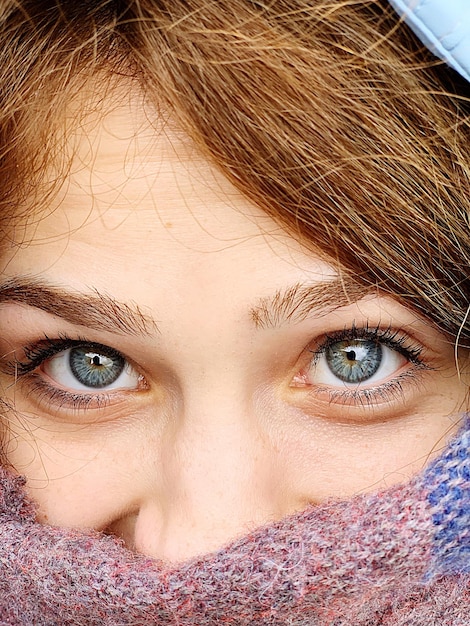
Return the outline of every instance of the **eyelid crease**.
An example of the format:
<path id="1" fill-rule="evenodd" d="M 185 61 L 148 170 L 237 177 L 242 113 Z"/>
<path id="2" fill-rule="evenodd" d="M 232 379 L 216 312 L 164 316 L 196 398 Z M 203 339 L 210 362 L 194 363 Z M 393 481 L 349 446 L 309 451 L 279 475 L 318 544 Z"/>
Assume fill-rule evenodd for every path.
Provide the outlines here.
<path id="1" fill-rule="evenodd" d="M 0 287 L 0 302 L 14 302 L 21 305 L 34 307 L 54 316 L 59 317 L 75 325 L 86 326 L 91 329 L 122 334 L 149 336 L 158 330 L 156 323 L 151 317 L 143 313 L 137 305 L 119 302 L 109 295 L 101 293 L 96 289 L 92 289 L 90 293 L 85 294 L 71 291 L 60 286 L 55 286 L 33 278 L 25 277 L 18 277 L 5 281 Z"/>

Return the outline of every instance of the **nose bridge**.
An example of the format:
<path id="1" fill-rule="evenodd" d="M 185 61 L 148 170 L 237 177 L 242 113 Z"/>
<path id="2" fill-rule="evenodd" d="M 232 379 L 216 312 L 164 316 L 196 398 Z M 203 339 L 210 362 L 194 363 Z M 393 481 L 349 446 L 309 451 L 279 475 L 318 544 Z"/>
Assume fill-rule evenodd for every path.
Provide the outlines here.
<path id="1" fill-rule="evenodd" d="M 180 453 L 181 462 L 178 471 L 188 485 L 202 477 L 204 483 L 198 482 L 199 492 L 211 494 L 208 499 L 214 500 L 213 507 L 222 500 L 232 497 L 237 491 L 245 492 L 245 484 L 252 480 L 256 465 L 263 463 L 266 449 L 256 418 L 252 413 L 252 407 L 250 401 L 241 390 L 233 386 L 224 393 L 223 389 L 212 390 L 187 399 L 176 446 Z M 217 499 L 211 496 L 218 492 Z"/>
<path id="2" fill-rule="evenodd" d="M 176 561 L 216 549 L 229 540 L 257 525 L 282 514 L 281 505 L 277 500 L 278 482 L 274 458 L 254 416 L 249 399 L 236 384 L 224 394 L 219 388 L 210 390 L 202 391 L 200 379 L 197 390 L 187 388 L 181 413 L 166 442 L 162 460 L 164 502 L 157 502 L 152 493 L 140 512 L 136 527 L 135 543 L 138 550 L 171 561 Z"/>
<path id="3" fill-rule="evenodd" d="M 266 521 L 281 517 L 285 512 L 282 500 L 282 476 L 277 460 L 255 405 L 257 364 L 250 355 L 252 329 L 242 322 L 240 309 L 223 300 L 215 310 L 205 306 L 197 317 L 182 315 L 178 322 L 179 334 L 171 345 L 171 361 L 180 399 L 165 431 L 160 460 L 153 481 L 159 488 L 149 493 L 140 510 L 135 529 L 135 545 L 139 551 L 170 561 L 178 561 L 216 549 L 231 539 Z"/>

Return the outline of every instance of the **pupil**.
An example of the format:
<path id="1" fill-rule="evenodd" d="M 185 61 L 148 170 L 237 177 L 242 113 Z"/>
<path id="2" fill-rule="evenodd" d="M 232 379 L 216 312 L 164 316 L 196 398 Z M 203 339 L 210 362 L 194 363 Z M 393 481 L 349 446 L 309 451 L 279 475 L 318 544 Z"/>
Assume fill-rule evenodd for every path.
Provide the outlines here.
<path id="1" fill-rule="evenodd" d="M 357 384 L 365 381 L 372 377 L 378 370 L 382 360 L 382 347 L 379 342 L 365 339 L 356 339 L 336 342 L 329 346 L 325 353 L 328 367 L 335 377 L 344 382 L 350 384 Z"/>

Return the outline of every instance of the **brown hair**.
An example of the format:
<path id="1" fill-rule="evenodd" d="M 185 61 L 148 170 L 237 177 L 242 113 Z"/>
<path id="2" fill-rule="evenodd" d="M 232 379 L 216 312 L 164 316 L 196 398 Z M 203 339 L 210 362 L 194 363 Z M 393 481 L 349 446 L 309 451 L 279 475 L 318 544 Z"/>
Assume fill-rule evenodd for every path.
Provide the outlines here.
<path id="1" fill-rule="evenodd" d="M 3 0 L 0 7 L 0 212 L 7 219 L 34 189 L 38 190 L 51 155 L 60 151 L 60 142 L 52 129 L 66 105 L 88 76 L 110 77 L 124 75 L 138 80 L 147 97 L 169 109 L 202 150 L 241 191 L 294 234 L 356 279 L 365 289 L 378 288 L 425 315 L 440 328 L 468 345 L 469 257 L 470 154 L 468 104 L 459 94 L 466 87 L 463 80 L 441 65 L 417 43 L 383 0 L 102 0 Z"/>

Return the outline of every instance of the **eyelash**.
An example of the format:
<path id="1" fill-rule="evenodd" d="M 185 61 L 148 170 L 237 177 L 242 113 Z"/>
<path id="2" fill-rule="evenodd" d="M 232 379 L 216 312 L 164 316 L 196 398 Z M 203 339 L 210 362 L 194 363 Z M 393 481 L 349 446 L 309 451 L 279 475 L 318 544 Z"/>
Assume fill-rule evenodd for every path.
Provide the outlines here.
<path id="1" fill-rule="evenodd" d="M 14 371 L 17 376 L 21 377 L 33 371 L 49 358 L 54 356 L 60 352 L 76 346 L 85 344 L 103 348 L 103 345 L 89 342 L 82 338 L 72 339 L 65 335 L 61 335 L 56 339 L 52 339 L 46 336 L 39 342 L 27 345 L 23 349 L 25 356 L 25 361 L 21 361 L 17 360 L 13 363 L 8 364 L 8 368 L 14 367 Z"/>
<path id="2" fill-rule="evenodd" d="M 327 350 L 337 342 L 361 339 L 377 342 L 403 355 L 413 366 L 413 370 L 404 372 L 386 383 L 382 383 L 372 387 L 359 389 L 358 387 L 333 390 L 325 385 L 310 389 L 310 394 L 328 394 L 330 403 L 349 404 L 356 404 L 362 407 L 372 406 L 379 401 L 389 401 L 403 396 L 403 383 L 416 382 L 416 370 L 432 369 L 422 361 L 423 346 L 412 343 L 409 337 L 401 331 L 389 328 L 383 329 L 378 326 L 371 328 L 367 325 L 358 328 L 354 323 L 349 327 L 326 335 L 319 345 L 307 351 L 313 356 L 310 362 L 310 367 L 314 366 Z M 97 393 L 82 393 L 67 391 L 51 385 L 40 378 L 35 372 L 44 362 L 65 350 L 85 345 L 96 351 L 105 350 L 109 353 L 110 347 L 99 343 L 91 342 L 81 337 L 73 339 L 64 334 L 54 339 L 48 337 L 23 347 L 24 361 L 16 360 L 5 364 L 3 370 L 17 380 L 29 378 L 35 392 L 41 395 L 52 404 L 69 408 L 75 411 L 81 411 L 106 407 L 111 402 L 111 394 L 104 391 Z M 115 349 L 116 355 L 121 354 Z"/>
<path id="3" fill-rule="evenodd" d="M 420 345 L 411 343 L 408 336 L 399 331 L 390 328 L 382 329 L 378 326 L 371 328 L 367 325 L 360 327 L 356 327 L 354 322 L 351 327 L 347 327 L 342 330 L 326 335 L 324 340 L 316 349 L 311 351 L 316 359 L 335 343 L 346 340 L 363 339 L 378 342 L 398 352 L 407 358 L 411 362 L 417 364 L 422 363 L 421 356 L 424 348 Z"/>

